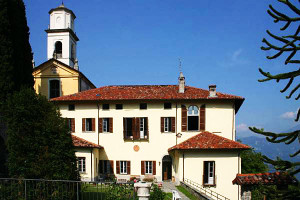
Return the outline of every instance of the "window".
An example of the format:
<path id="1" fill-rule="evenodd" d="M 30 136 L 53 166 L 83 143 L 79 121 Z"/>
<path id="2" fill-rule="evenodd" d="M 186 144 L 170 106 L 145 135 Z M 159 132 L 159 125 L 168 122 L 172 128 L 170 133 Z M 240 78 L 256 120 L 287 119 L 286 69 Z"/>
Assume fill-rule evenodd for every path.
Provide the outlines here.
<path id="1" fill-rule="evenodd" d="M 205 185 L 215 185 L 215 161 L 204 161 L 204 166 L 203 183 Z"/>
<path id="2" fill-rule="evenodd" d="M 109 129 L 109 118 L 103 118 L 103 132 L 110 132 Z"/>
<path id="3" fill-rule="evenodd" d="M 49 80 L 49 98 L 53 98 L 61 96 L 60 95 L 60 80 Z"/>
<path id="4" fill-rule="evenodd" d="M 88 131 L 95 131 L 95 118 L 83 118 L 82 121 L 82 130 L 83 132 Z"/>
<path id="5" fill-rule="evenodd" d="M 103 104 L 102 107 L 103 110 L 109 110 L 109 104 Z"/>
<path id="6" fill-rule="evenodd" d="M 86 171 L 86 162 L 85 157 L 78 157 L 78 169 L 80 173 L 85 173 Z"/>
<path id="7" fill-rule="evenodd" d="M 122 110 L 123 108 L 123 104 L 116 104 L 116 109 L 118 110 Z"/>
<path id="8" fill-rule="evenodd" d="M 127 174 L 127 161 L 120 161 L 120 174 Z"/>
<path id="9" fill-rule="evenodd" d="M 156 175 L 156 161 L 141 161 L 141 174 L 144 175 L 150 175 L 148 174 Z"/>
<path id="10" fill-rule="evenodd" d="M 139 118 L 125 118 L 123 119 L 123 123 L 124 139 L 138 140 L 139 139 L 148 139 L 148 118 L 146 117 L 143 117 Z"/>
<path id="11" fill-rule="evenodd" d="M 99 118 L 98 121 L 98 127 L 99 133 L 112 133 L 113 131 L 113 118 Z"/>
<path id="12" fill-rule="evenodd" d="M 188 131 L 198 131 L 199 129 L 199 114 L 198 107 L 196 106 L 190 106 L 188 109 Z"/>
<path id="13" fill-rule="evenodd" d="M 66 119 L 68 120 L 68 125 L 70 132 L 75 132 L 75 118 L 70 118 Z"/>
<path id="14" fill-rule="evenodd" d="M 147 109 L 147 103 L 140 103 L 140 109 Z"/>
<path id="15" fill-rule="evenodd" d="M 164 109 L 171 109 L 172 108 L 172 104 L 170 102 L 166 102 L 165 104 L 164 102 Z"/>
<path id="16" fill-rule="evenodd" d="M 153 166 L 152 163 L 154 162 L 150 161 L 145 161 L 145 174 L 152 174 L 153 169 L 152 166 Z"/>
<path id="17" fill-rule="evenodd" d="M 162 134 L 164 132 L 173 132 L 174 134 L 175 130 L 175 117 L 161 117 L 161 130 Z"/>
<path id="18" fill-rule="evenodd" d="M 75 109 L 75 105 L 73 104 L 69 104 L 68 107 L 69 112 L 70 111 L 74 111 Z"/>
<path id="19" fill-rule="evenodd" d="M 100 160 L 99 163 L 99 173 L 102 174 L 113 174 L 113 161 L 107 160 Z"/>
<path id="20" fill-rule="evenodd" d="M 171 130 L 171 117 L 168 117 L 164 118 L 164 132 L 170 132 Z"/>
<path id="21" fill-rule="evenodd" d="M 55 44 L 54 57 L 54 58 L 58 59 L 56 58 L 62 58 L 62 42 L 61 41 L 57 41 Z"/>

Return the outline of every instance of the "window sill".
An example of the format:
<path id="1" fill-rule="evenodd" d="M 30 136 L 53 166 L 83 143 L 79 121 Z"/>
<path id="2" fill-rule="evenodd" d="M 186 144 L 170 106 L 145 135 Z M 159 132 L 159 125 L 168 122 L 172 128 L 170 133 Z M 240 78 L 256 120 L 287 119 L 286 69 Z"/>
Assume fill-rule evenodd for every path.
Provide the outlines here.
<path id="1" fill-rule="evenodd" d="M 203 184 L 203 187 L 216 187 L 216 184 Z"/>
<path id="2" fill-rule="evenodd" d="M 138 139 L 128 138 L 124 138 L 124 141 L 149 141 L 149 139 L 148 138 L 140 139 L 142 138 Z"/>
<path id="3" fill-rule="evenodd" d="M 172 134 L 176 132 L 172 132 L 168 131 L 170 132 L 160 132 L 163 134 Z"/>
<path id="4" fill-rule="evenodd" d="M 82 133 L 95 133 L 95 131 L 82 131 Z"/>

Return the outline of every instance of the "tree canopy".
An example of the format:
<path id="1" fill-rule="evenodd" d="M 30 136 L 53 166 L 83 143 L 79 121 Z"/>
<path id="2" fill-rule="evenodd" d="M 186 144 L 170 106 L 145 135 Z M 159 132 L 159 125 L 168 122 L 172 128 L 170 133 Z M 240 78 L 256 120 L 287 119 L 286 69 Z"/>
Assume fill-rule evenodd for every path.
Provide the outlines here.
<path id="1" fill-rule="evenodd" d="M 55 105 L 47 100 L 44 96 L 38 95 L 31 89 L 21 89 L 21 91 L 14 94 L 8 99 L 5 111 L 5 119 L 7 126 L 7 133 L 8 137 L 7 142 L 8 154 L 8 167 L 10 176 L 18 178 L 33 178 L 74 180 L 78 180 L 78 175 L 76 159 L 71 137 L 66 120 L 60 117 L 60 113 Z"/>

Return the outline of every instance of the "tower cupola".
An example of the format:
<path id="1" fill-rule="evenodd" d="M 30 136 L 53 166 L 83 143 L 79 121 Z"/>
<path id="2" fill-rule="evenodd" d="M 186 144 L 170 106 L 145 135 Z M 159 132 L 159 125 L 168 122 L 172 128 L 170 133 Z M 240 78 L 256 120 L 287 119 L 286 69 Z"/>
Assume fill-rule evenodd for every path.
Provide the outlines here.
<path id="1" fill-rule="evenodd" d="M 76 51 L 78 38 L 76 35 L 74 27 L 74 21 L 76 17 L 72 10 L 65 7 L 64 4 L 62 4 L 56 8 L 54 8 L 49 11 L 50 19 L 50 24 L 48 29 L 46 30 L 47 34 L 47 55 L 48 59 L 54 58 L 70 66 L 70 67 L 74 67 L 76 58 L 77 60 Z"/>

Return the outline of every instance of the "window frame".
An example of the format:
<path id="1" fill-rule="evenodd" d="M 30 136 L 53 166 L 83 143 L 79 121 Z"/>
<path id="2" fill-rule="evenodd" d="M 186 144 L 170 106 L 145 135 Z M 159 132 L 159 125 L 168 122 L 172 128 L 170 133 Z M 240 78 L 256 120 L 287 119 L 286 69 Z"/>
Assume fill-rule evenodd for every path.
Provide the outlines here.
<path id="1" fill-rule="evenodd" d="M 165 102 L 164 105 L 164 109 L 172 109 L 172 103 L 170 102 Z M 168 105 L 170 106 L 167 106 Z"/>
<path id="2" fill-rule="evenodd" d="M 199 125 L 200 121 L 200 112 L 199 112 L 200 110 L 198 106 L 194 105 L 190 105 L 189 107 L 188 105 L 187 112 L 187 131 L 199 131 L 200 127 L 200 123 Z M 191 130 L 190 129 L 189 122 L 189 118 L 192 117 L 198 117 L 197 122 L 197 127 L 199 128 Z M 192 113 L 190 113 L 190 109 L 191 107 L 193 108 L 192 111 Z M 194 108 L 198 109 L 197 110 L 197 114 L 195 114 L 195 110 Z"/>
<path id="3" fill-rule="evenodd" d="M 116 105 L 116 110 L 123 110 L 123 104 L 116 104 L 115 107 Z M 119 107 L 118 108 L 118 106 L 119 106 Z"/>
<path id="4" fill-rule="evenodd" d="M 215 161 L 203 161 L 203 185 L 206 186 L 216 186 L 216 177 L 215 170 L 216 166 Z M 213 179 L 213 183 L 209 183 L 209 178 L 212 177 Z M 206 177 L 207 175 L 207 181 L 205 178 L 205 174 L 207 170 L 207 172 Z M 213 169 L 211 169 L 210 164 L 213 164 Z M 206 170 L 206 166 L 208 169 Z M 212 174 L 212 176 L 209 175 Z M 207 162 L 207 166 L 206 164 Z"/>
<path id="5" fill-rule="evenodd" d="M 49 78 L 48 81 L 48 99 L 59 97 L 61 96 L 61 82 L 59 78 Z M 51 97 L 51 81 L 58 81 L 59 85 L 58 83 L 59 96 L 53 97 Z"/>
<path id="6" fill-rule="evenodd" d="M 152 175 L 153 173 L 153 161 L 145 161 L 145 175 Z"/>
<path id="7" fill-rule="evenodd" d="M 75 111 L 75 104 L 69 104 L 68 107 L 68 111 Z"/>
<path id="8" fill-rule="evenodd" d="M 102 104 L 102 110 L 110 110 L 110 104 Z M 106 106 L 107 106 L 107 107 L 106 108 Z"/>
<path id="9" fill-rule="evenodd" d="M 93 130 L 93 118 L 85 118 L 85 132 L 92 132 Z M 90 121 L 90 126 L 87 125 L 89 124 L 87 123 L 89 119 Z M 89 129 L 91 130 L 88 130 L 88 127 L 89 127 Z"/>
<path id="10" fill-rule="evenodd" d="M 120 163 L 120 175 L 127 175 L 128 174 L 127 165 L 127 161 L 119 161 Z"/>
<path id="11" fill-rule="evenodd" d="M 147 110 L 147 103 L 140 103 L 140 110 Z"/>
<path id="12" fill-rule="evenodd" d="M 103 133 L 110 133 L 109 126 L 109 120 L 111 119 L 107 118 L 103 118 L 102 121 L 102 129 Z M 104 129 L 106 128 L 106 130 Z M 106 124 L 106 127 L 105 126 Z"/>
<path id="13" fill-rule="evenodd" d="M 79 173 L 86 173 L 86 157 L 77 157 L 77 165 Z"/>
<path id="14" fill-rule="evenodd" d="M 164 117 L 164 131 L 165 133 L 172 132 L 172 118 L 170 117 Z"/>

